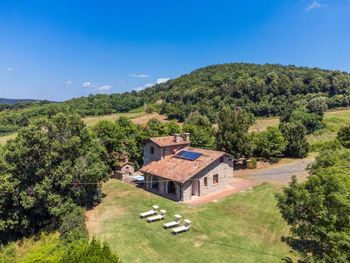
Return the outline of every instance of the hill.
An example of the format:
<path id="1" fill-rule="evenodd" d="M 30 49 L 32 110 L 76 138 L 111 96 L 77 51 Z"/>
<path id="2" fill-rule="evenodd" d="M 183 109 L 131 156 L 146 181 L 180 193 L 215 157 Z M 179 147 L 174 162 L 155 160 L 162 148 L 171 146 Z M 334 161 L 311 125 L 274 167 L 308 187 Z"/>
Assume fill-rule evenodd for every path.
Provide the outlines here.
<path id="1" fill-rule="evenodd" d="M 40 100 L 26 99 L 12 99 L 0 98 L 0 104 L 9 104 L 24 103 L 28 103 L 37 102 Z"/>
<path id="2" fill-rule="evenodd" d="M 60 112 L 75 112 L 83 116 L 94 116 L 107 115 L 138 110 L 148 112 L 157 111 L 167 116 L 171 119 L 177 119 L 182 121 L 192 112 L 197 111 L 206 116 L 215 124 L 217 112 L 224 106 L 241 107 L 253 113 L 257 116 L 278 116 L 285 111 L 306 105 L 308 101 L 314 97 L 321 96 L 326 98 L 329 108 L 346 107 L 350 105 L 350 74 L 344 72 L 294 66 L 246 64 L 233 63 L 227 64 L 215 65 L 199 69 L 175 79 L 154 86 L 138 92 L 134 91 L 111 95 L 103 94 L 92 95 L 85 97 L 76 98 L 60 103 L 35 102 L 29 105 L 0 108 L 0 135 L 13 132 L 28 124 L 29 120 L 41 116 L 50 115 Z"/>
<path id="3" fill-rule="evenodd" d="M 197 111 L 207 116 L 214 122 L 216 118 L 216 112 L 226 105 L 241 107 L 253 113 L 257 116 L 275 116 L 280 114 L 288 108 L 301 106 L 315 96 L 323 96 L 328 98 L 329 109 L 349 105 L 350 97 L 350 75 L 344 72 L 294 66 L 245 64 L 223 64 L 206 67 L 196 70 L 191 73 L 150 88 L 139 93 L 144 97 L 154 101 L 163 99 L 162 112 L 172 118 L 182 120 L 186 118 L 190 112 Z"/>

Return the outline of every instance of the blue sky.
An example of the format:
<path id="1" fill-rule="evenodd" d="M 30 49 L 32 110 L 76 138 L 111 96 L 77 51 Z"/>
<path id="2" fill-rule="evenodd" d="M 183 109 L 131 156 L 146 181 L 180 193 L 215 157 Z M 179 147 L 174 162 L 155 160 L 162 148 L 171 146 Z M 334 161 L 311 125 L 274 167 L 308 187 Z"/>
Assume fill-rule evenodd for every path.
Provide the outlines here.
<path id="1" fill-rule="evenodd" d="M 35 0 L 0 0 L 0 97 L 11 98 L 28 98 L 58 100 L 98 93 L 112 93 L 144 88 L 155 83 L 187 73 L 197 68 L 212 64 L 232 62 L 273 63 L 288 64 L 344 70 L 350 72 L 350 0 L 252 0 L 248 1 L 220 0 L 171 0 L 125 1 Z"/>

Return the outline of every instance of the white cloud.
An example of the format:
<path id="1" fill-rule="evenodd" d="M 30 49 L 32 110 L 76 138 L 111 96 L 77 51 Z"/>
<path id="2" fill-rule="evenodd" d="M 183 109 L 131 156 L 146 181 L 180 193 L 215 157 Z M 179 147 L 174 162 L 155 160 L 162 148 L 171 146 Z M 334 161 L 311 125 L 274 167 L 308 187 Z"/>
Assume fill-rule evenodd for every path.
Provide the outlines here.
<path id="1" fill-rule="evenodd" d="M 140 91 L 145 89 L 145 87 L 139 87 L 134 89 L 136 90 L 134 91 Z"/>
<path id="2" fill-rule="evenodd" d="M 322 7 L 327 7 L 327 5 L 325 4 L 323 4 L 317 1 L 315 1 L 311 2 L 306 8 L 305 11 L 309 12 L 310 11 L 311 11 L 315 9 L 324 8 Z"/>
<path id="3" fill-rule="evenodd" d="M 154 86 L 154 84 L 152 83 L 148 83 L 143 86 L 146 88 L 148 88 Z"/>
<path id="4" fill-rule="evenodd" d="M 154 83 L 148 83 L 143 86 L 137 88 L 134 90 L 138 91 L 145 90 L 143 89 L 151 87 L 155 85 Z"/>
<path id="5" fill-rule="evenodd" d="M 106 91 L 111 89 L 113 87 L 110 85 L 103 85 L 96 88 L 101 91 Z"/>
<path id="6" fill-rule="evenodd" d="M 65 85 L 69 86 L 70 85 L 73 83 L 71 80 L 67 80 L 65 83 Z"/>
<path id="7" fill-rule="evenodd" d="M 129 77 L 138 78 L 147 78 L 151 76 L 147 74 L 146 74 L 129 74 Z"/>
<path id="8" fill-rule="evenodd" d="M 111 85 L 105 84 L 101 85 L 99 84 L 95 84 L 89 81 L 85 81 L 87 82 L 82 83 L 82 87 L 86 88 L 93 89 L 93 90 L 99 92 L 97 91 L 104 92 L 109 90 L 113 87 Z"/>
<path id="9" fill-rule="evenodd" d="M 84 82 L 82 85 L 82 87 L 89 88 L 93 88 L 97 86 L 91 83 L 92 82 L 86 81 L 88 82 Z"/>
<path id="10" fill-rule="evenodd" d="M 167 81 L 171 79 L 169 78 L 161 78 L 157 79 L 156 83 L 159 84 L 167 82 Z"/>

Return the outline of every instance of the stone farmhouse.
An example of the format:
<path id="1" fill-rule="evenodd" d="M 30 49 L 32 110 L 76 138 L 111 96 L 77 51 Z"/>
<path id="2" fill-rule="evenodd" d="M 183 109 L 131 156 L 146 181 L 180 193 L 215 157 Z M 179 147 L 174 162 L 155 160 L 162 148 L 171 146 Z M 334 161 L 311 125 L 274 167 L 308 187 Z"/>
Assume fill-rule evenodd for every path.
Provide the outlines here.
<path id="1" fill-rule="evenodd" d="M 233 176 L 233 158 L 224 152 L 191 147 L 190 144 L 190 134 L 186 133 L 181 136 L 177 134 L 170 136 L 151 138 L 144 144 L 144 165 L 141 169 L 144 175 L 145 188 L 150 191 L 171 199 L 177 201 L 187 201 L 197 197 L 202 196 L 228 188 Z"/>

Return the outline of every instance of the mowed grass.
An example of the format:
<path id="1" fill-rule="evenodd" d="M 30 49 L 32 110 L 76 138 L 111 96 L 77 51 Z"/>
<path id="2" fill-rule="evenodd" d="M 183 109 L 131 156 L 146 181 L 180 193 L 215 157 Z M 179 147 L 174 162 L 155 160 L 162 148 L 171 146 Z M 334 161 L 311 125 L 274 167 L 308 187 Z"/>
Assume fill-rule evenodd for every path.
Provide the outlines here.
<path id="1" fill-rule="evenodd" d="M 112 179 L 102 187 L 106 195 L 101 204 L 87 212 L 88 219 L 87 224 L 90 233 L 100 239 L 108 241 L 114 251 L 119 254 L 124 262 L 279 262 L 286 257 L 292 257 L 288 247 L 281 240 L 281 236 L 288 234 L 288 228 L 280 216 L 274 196 L 277 190 L 273 185 L 264 184 L 250 191 L 238 193 L 217 202 L 193 207 L 180 203 L 176 203 L 125 183 Z M 172 220 L 177 213 L 193 221 L 190 231 L 173 237 L 170 230 L 162 229 L 163 222 Z M 138 217 L 140 212 L 149 210 L 153 204 L 158 204 L 161 209 L 167 210 L 166 220 L 160 222 L 148 223 Z"/>
<path id="2" fill-rule="evenodd" d="M 310 144 L 318 143 L 320 142 L 329 141 L 335 139 L 338 131 L 339 131 L 341 127 L 348 125 L 350 125 L 350 109 L 346 109 L 326 112 L 324 117 L 324 121 L 325 127 L 322 129 L 317 131 L 312 134 L 308 135 L 308 140 Z"/>
<path id="3" fill-rule="evenodd" d="M 87 126 L 92 126 L 96 125 L 99 121 L 104 120 L 114 121 L 115 120 L 122 116 L 125 117 L 132 118 L 139 117 L 145 115 L 145 113 L 141 112 L 138 112 L 134 113 L 120 113 L 107 115 L 95 116 L 88 116 L 82 119 L 84 120 L 84 121 Z"/>

